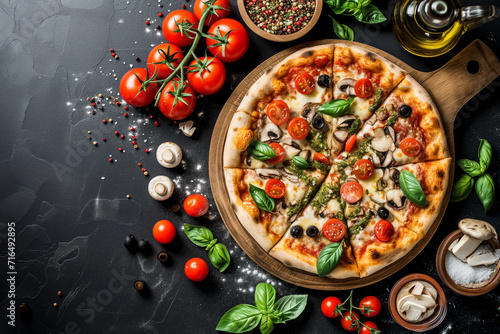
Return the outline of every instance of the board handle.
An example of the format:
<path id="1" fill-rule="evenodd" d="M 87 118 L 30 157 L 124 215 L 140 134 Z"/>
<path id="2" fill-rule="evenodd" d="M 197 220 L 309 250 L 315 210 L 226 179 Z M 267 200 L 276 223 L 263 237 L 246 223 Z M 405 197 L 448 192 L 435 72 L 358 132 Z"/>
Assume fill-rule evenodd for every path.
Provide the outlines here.
<path id="1" fill-rule="evenodd" d="M 443 121 L 448 129 L 452 129 L 455 118 L 457 114 L 463 106 L 496 78 L 500 75 L 500 63 L 498 59 L 491 49 L 480 40 L 475 40 L 464 49 L 441 68 L 433 72 L 428 73 L 428 76 L 422 82 L 423 86 L 432 94 L 443 118 Z"/>

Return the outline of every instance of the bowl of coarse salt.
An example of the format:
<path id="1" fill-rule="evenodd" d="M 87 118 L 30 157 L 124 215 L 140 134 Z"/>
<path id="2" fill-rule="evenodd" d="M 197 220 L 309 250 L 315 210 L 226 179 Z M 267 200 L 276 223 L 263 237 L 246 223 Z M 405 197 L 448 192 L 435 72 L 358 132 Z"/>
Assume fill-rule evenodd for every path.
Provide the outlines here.
<path id="1" fill-rule="evenodd" d="M 439 276 L 446 286 L 456 293 L 467 296 L 478 296 L 489 292 L 495 288 L 500 282 L 500 244 L 494 227 L 488 223 L 483 221 L 472 219 L 463 219 L 459 224 L 459 229 L 452 232 L 443 240 L 436 255 L 436 265 Z"/>

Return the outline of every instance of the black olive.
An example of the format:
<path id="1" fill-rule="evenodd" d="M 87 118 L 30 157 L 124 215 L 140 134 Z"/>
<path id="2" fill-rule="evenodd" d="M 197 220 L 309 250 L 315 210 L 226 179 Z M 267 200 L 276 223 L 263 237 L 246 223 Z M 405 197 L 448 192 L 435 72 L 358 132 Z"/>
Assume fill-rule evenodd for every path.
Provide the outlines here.
<path id="1" fill-rule="evenodd" d="M 139 251 L 145 255 L 147 255 L 151 254 L 152 250 L 152 248 L 150 244 L 147 240 L 143 239 L 141 239 L 138 243 L 138 247 Z"/>
<path id="2" fill-rule="evenodd" d="M 161 262 L 166 262 L 168 259 L 168 254 L 164 251 L 162 251 L 157 254 L 157 259 Z"/>
<path id="3" fill-rule="evenodd" d="M 319 233 L 319 231 L 317 227 L 313 225 L 310 225 L 306 230 L 306 234 L 310 237 L 316 237 Z"/>
<path id="4" fill-rule="evenodd" d="M 281 204 L 283 209 L 286 209 L 288 207 L 286 203 L 285 202 L 281 202 L 283 203 Z"/>
<path id="5" fill-rule="evenodd" d="M 317 114 L 314 118 L 313 117 L 312 124 L 313 128 L 319 131 L 320 131 L 325 127 L 325 123 L 324 118 Z"/>
<path id="6" fill-rule="evenodd" d="M 384 207 L 380 207 L 377 211 L 378 215 L 380 218 L 385 220 L 386 219 L 389 217 L 389 211 Z"/>
<path id="7" fill-rule="evenodd" d="M 303 234 L 303 229 L 300 225 L 296 225 L 291 228 L 291 236 L 295 238 L 300 238 Z"/>
<path id="8" fill-rule="evenodd" d="M 268 136 L 271 138 L 278 138 L 278 135 L 272 131 L 268 131 Z"/>
<path id="9" fill-rule="evenodd" d="M 136 238 L 132 235 L 128 235 L 126 238 L 125 236 L 124 245 L 128 250 L 132 252 L 136 252 L 138 248 L 138 244 Z"/>
<path id="10" fill-rule="evenodd" d="M 137 291 L 143 291 L 146 287 L 146 286 L 144 282 L 140 280 L 136 280 L 134 283 L 134 286 Z"/>
<path id="11" fill-rule="evenodd" d="M 323 74 L 318 77 L 318 85 L 321 87 L 325 88 L 329 87 L 332 81 L 330 76 L 326 74 Z"/>
<path id="12" fill-rule="evenodd" d="M 412 114 L 412 108 L 410 106 L 403 104 L 398 109 L 399 115 L 402 117 L 407 118 L 411 116 Z"/>
<path id="13" fill-rule="evenodd" d="M 321 211 L 320 216 L 321 218 L 325 218 L 326 217 L 326 213 L 322 212 Z"/>

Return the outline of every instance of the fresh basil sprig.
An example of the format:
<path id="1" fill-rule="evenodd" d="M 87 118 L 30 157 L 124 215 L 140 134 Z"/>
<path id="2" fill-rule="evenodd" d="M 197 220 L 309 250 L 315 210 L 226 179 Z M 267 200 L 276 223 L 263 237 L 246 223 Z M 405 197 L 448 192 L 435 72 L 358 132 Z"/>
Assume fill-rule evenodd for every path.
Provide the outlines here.
<path id="1" fill-rule="evenodd" d="M 292 158 L 292 160 L 296 167 L 300 169 L 305 169 L 310 167 L 310 165 L 305 158 L 302 157 L 297 155 Z"/>
<path id="2" fill-rule="evenodd" d="M 339 243 L 331 243 L 324 247 L 321 251 L 318 257 L 316 265 L 317 271 L 319 276 L 322 277 L 327 275 L 336 267 L 339 262 L 343 252 L 343 246 L 342 248 L 343 240 Z"/>
<path id="3" fill-rule="evenodd" d="M 338 117 L 343 115 L 347 113 L 349 110 L 354 101 L 354 97 L 351 96 L 346 99 L 339 99 L 333 100 L 322 105 L 318 108 L 317 112 L 325 114 L 334 117 Z"/>
<path id="4" fill-rule="evenodd" d="M 484 207 L 485 213 L 492 207 L 495 197 L 495 187 L 494 182 L 490 174 L 486 173 L 481 176 L 478 179 L 475 186 L 476 192 L 480 200 Z"/>
<path id="5" fill-rule="evenodd" d="M 406 170 L 402 170 L 399 176 L 399 183 L 404 194 L 409 200 L 421 208 L 429 204 L 426 198 L 423 190 L 419 182 L 415 176 L 410 172 Z"/>
<path id="6" fill-rule="evenodd" d="M 229 253 L 224 245 L 217 242 L 217 239 L 214 239 L 212 232 L 206 227 L 192 225 L 185 223 L 184 228 L 186 235 L 194 244 L 200 247 L 204 247 L 209 252 L 208 255 L 211 262 L 221 273 L 229 266 L 230 262 L 230 257 Z"/>
<path id="7" fill-rule="evenodd" d="M 271 148 L 271 146 L 265 143 L 260 142 L 256 140 L 252 139 L 249 144 L 247 148 L 247 152 L 254 158 L 258 160 L 264 161 L 272 158 L 276 156 L 276 155 L 275 151 Z"/>
<path id="8" fill-rule="evenodd" d="M 371 0 L 323 0 L 330 8 L 335 14 L 349 16 L 353 16 L 359 21 L 363 23 L 368 23 L 370 24 L 383 22 L 387 20 L 380 10 L 375 6 L 371 4 Z"/>
<path id="9" fill-rule="evenodd" d="M 245 304 L 241 304 L 234 307 L 227 311 L 220 320 L 216 328 L 219 331 L 224 331 L 232 333 L 241 333 L 249 331 L 257 327 L 260 321 L 260 330 L 262 334 L 270 334 L 274 328 L 274 324 L 281 323 L 285 323 L 298 317 L 306 307 L 308 295 L 291 295 L 283 297 L 275 303 L 276 292 L 273 286 L 267 283 L 259 283 L 255 290 L 255 300 L 256 306 Z"/>
<path id="10" fill-rule="evenodd" d="M 270 212 L 273 212 L 275 205 L 275 203 L 273 199 L 269 196 L 268 196 L 264 190 L 251 184 L 250 183 L 249 191 L 253 200 L 259 209 Z"/>
<path id="11" fill-rule="evenodd" d="M 473 177 L 479 176 L 479 175 L 483 174 L 482 168 L 480 164 L 475 161 L 467 159 L 459 159 L 457 162 L 458 166 L 466 173 L 470 176 Z"/>
<path id="12" fill-rule="evenodd" d="M 456 202 L 464 200 L 470 193 L 474 186 L 474 182 L 475 184 L 474 178 L 466 174 L 463 174 L 455 184 L 453 187 L 450 200 L 452 202 Z"/>
<path id="13" fill-rule="evenodd" d="M 354 33 L 352 29 L 346 25 L 340 23 L 331 16 L 330 15 L 328 16 L 332 19 L 333 27 L 335 33 L 340 39 L 352 41 L 354 40 Z"/>

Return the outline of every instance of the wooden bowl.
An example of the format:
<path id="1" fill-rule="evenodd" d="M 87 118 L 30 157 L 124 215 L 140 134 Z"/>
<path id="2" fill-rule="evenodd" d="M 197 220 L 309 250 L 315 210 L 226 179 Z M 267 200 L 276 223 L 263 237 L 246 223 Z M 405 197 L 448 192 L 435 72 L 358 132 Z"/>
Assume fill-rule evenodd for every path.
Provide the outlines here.
<path id="1" fill-rule="evenodd" d="M 497 266 L 492 276 L 488 280 L 468 286 L 455 283 L 450 277 L 447 272 L 445 264 L 445 260 L 449 247 L 453 241 L 463 236 L 461 230 L 457 229 L 448 235 L 441 243 L 436 256 L 436 267 L 440 278 L 448 288 L 457 293 L 466 296 L 477 296 L 485 294 L 494 289 L 500 282 L 500 265 Z M 494 243 L 489 242 L 493 249 L 495 248 Z"/>
<path id="2" fill-rule="evenodd" d="M 424 332 L 436 327 L 444 320 L 447 312 L 447 304 L 446 297 L 442 288 L 432 277 L 424 274 L 417 273 L 415 274 L 411 274 L 404 277 L 397 282 L 392 289 L 389 296 L 389 307 L 391 315 L 396 322 L 401 326 L 409 330 L 416 332 Z M 397 295 L 402 287 L 406 284 L 412 281 L 417 281 L 424 281 L 432 285 L 436 290 L 438 294 L 437 301 L 437 306 L 432 316 L 418 323 L 411 323 L 404 320 L 399 314 L 397 310 L 396 301 Z"/>
<path id="3" fill-rule="evenodd" d="M 317 22 L 321 14 L 323 4 L 323 0 L 316 0 L 316 4 L 315 11 L 308 24 L 302 29 L 294 33 L 285 35 L 275 35 L 267 32 L 258 27 L 250 18 L 246 10 L 245 5 L 245 0 L 237 0 L 238 7 L 240 14 L 248 28 L 256 34 L 261 37 L 268 40 L 278 42 L 287 42 L 295 40 L 303 36 L 309 32 L 313 28 Z"/>

